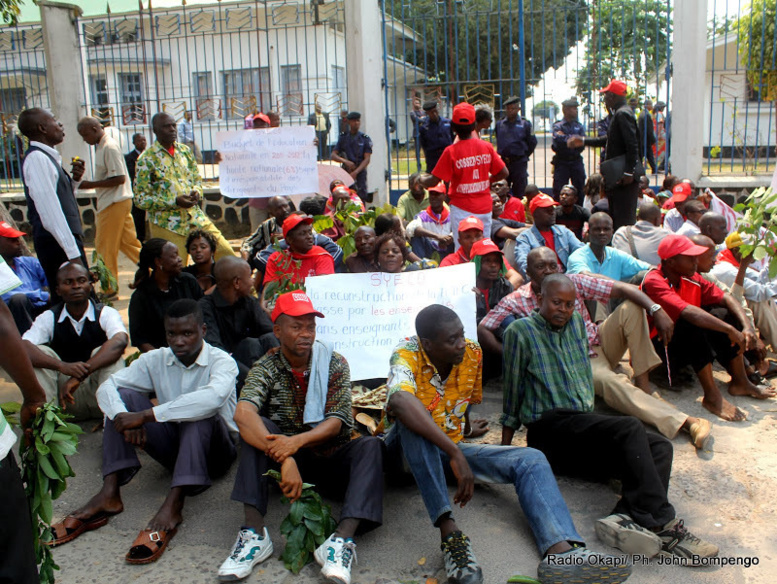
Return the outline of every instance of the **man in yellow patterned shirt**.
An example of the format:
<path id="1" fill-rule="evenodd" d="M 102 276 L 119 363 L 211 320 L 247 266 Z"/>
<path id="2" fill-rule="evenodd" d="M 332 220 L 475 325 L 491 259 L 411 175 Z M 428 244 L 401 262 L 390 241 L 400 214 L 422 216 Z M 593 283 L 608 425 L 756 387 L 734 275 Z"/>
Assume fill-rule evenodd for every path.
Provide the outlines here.
<path id="1" fill-rule="evenodd" d="M 440 531 L 448 581 L 460 584 L 482 584 L 483 575 L 474 555 L 469 538 L 459 530 L 453 518 L 445 477 L 445 465 L 449 465 L 459 485 L 453 501 L 463 507 L 474 495 L 474 481 L 502 484 L 514 484 L 520 505 L 532 530 L 539 551 L 543 558 L 537 569 L 540 581 L 569 582 L 596 582 L 606 575 L 608 583 L 624 582 L 631 569 L 613 557 L 589 551 L 575 528 L 547 460 L 541 452 L 531 448 L 468 443 L 461 440 L 466 436 L 468 408 L 482 399 L 482 353 L 478 343 L 465 339 L 463 325 L 454 311 L 442 305 L 432 305 L 419 312 L 415 323 L 417 335 L 404 341 L 393 351 L 387 386 L 387 414 L 396 421 L 385 439 L 389 457 L 404 456 L 419 488 L 431 520 Z"/>
<path id="2" fill-rule="evenodd" d="M 150 224 L 150 235 L 168 240 L 178 247 L 180 257 L 186 262 L 187 257 L 186 240 L 190 230 L 203 229 L 213 234 L 217 241 L 216 260 L 234 253 L 229 243 L 202 210 L 199 205 L 202 194 L 202 181 L 196 161 L 189 147 L 177 141 L 177 127 L 174 118 L 166 113 L 156 113 L 152 119 L 152 127 L 157 139 L 155 143 L 143 152 L 137 161 L 134 189 L 134 200 L 137 207 L 147 211 Z"/>

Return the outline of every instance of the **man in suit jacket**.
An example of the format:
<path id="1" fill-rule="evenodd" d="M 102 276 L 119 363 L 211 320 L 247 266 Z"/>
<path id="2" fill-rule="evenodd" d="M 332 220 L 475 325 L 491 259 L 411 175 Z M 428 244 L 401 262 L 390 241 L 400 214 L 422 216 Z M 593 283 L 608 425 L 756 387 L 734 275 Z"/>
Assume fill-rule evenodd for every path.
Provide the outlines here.
<path id="1" fill-rule="evenodd" d="M 308 118 L 307 125 L 314 126 L 315 131 L 318 142 L 318 160 L 326 160 L 329 156 L 328 150 L 329 134 L 331 127 L 331 122 L 328 113 L 322 111 L 321 105 L 317 103 L 315 106 L 315 112 L 310 114 Z"/>

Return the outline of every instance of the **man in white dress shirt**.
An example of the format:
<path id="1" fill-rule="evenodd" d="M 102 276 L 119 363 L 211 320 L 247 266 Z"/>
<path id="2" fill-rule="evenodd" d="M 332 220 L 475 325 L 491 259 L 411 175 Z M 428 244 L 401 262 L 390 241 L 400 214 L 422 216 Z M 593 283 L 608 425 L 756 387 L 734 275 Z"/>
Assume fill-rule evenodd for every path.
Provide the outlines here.
<path id="1" fill-rule="evenodd" d="M 69 542 L 83 533 L 106 525 L 108 517 L 124 511 L 119 487 L 128 483 L 141 467 L 134 447 L 139 447 L 172 472 L 171 488 L 162 506 L 137 537 L 125 558 L 128 563 L 145 564 L 157 560 L 163 553 L 182 520 L 182 511 L 185 498 L 205 491 L 214 479 L 226 473 L 237 455 L 232 435 L 238 431 L 233 419 L 236 403 L 235 383 L 237 370 L 234 360 L 225 352 L 208 345 L 203 339 L 205 331 L 202 314 L 197 301 L 182 298 L 169 307 L 164 322 L 169 346 L 143 354 L 127 368 L 114 374 L 99 388 L 97 396 L 100 407 L 107 417 L 103 438 L 103 485 L 101 490 L 84 506 L 54 526 L 53 546 Z M 159 405 L 154 406 L 149 398 L 155 392 Z"/>
<path id="2" fill-rule="evenodd" d="M 64 140 L 65 133 L 62 125 L 49 111 L 39 108 L 25 110 L 18 116 L 18 128 L 31 142 L 23 160 L 22 173 L 28 208 L 28 218 L 32 226 L 34 246 L 48 281 L 55 282 L 57 270 L 67 260 L 88 265 L 82 242 L 83 234 L 79 210 L 74 193 L 84 173 L 84 161 L 74 160 L 72 166 L 72 176 L 63 169 L 61 155 L 53 148 Z M 52 305 L 61 300 L 53 292 Z"/>
<path id="3" fill-rule="evenodd" d="M 23 335 L 26 351 L 35 369 L 36 375 L 46 394 L 48 401 L 57 400 L 65 407 L 67 413 L 79 420 L 103 417 L 97 403 L 96 394 L 99 385 L 124 366 L 122 355 L 130 339 L 118 311 L 110 307 L 94 303 L 91 299 L 93 290 L 89 272 L 81 264 L 65 263 L 58 272 L 55 288 L 63 300 L 38 316 L 28 331 Z"/>

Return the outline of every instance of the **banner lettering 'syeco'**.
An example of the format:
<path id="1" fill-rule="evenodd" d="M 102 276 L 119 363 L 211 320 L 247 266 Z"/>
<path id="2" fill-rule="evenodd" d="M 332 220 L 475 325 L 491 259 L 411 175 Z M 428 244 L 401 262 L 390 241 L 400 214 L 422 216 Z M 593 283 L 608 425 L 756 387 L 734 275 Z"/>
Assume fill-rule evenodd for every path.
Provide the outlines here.
<path id="1" fill-rule="evenodd" d="M 383 273 L 337 274 L 307 278 L 305 284 L 307 293 L 316 309 L 327 317 L 317 320 L 317 338 L 331 343 L 334 349 L 347 358 L 353 380 L 384 377 L 388 374 L 389 360 L 393 349 L 401 339 L 415 334 L 415 317 L 420 310 L 431 304 L 444 304 L 456 312 L 464 325 L 466 338 L 476 340 L 475 265 L 470 263 L 450 267 L 396 274 Z"/>

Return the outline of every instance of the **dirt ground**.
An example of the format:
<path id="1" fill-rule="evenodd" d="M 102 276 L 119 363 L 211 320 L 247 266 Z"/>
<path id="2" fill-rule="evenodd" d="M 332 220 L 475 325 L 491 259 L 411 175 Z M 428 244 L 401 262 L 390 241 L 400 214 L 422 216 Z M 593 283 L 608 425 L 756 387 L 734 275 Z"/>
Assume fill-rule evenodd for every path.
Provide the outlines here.
<path id="1" fill-rule="evenodd" d="M 669 495 L 678 513 L 694 533 L 717 544 L 730 565 L 695 569 L 638 562 L 629 583 L 736 583 L 771 584 L 777 580 L 777 431 L 777 399 L 761 402 L 737 396 L 730 400 L 750 413 L 745 423 L 719 421 L 700 406 L 701 389 L 696 384 L 678 392 L 662 390 L 663 397 L 688 414 L 713 421 L 713 438 L 705 451 L 698 452 L 683 434 L 674 439 L 674 463 Z M 145 455 L 140 455 L 145 468 L 123 491 L 125 511 L 106 526 L 54 551 L 54 555 L 61 568 L 56 582 L 65 584 L 149 582 L 155 584 L 179 582 L 216 583 L 216 571 L 233 543 L 242 518 L 240 506 L 229 500 L 235 469 L 203 494 L 186 502 L 185 520 L 164 556 L 151 566 L 128 566 L 122 559 L 138 531 L 143 528 L 165 496 L 170 475 Z M 445 582 L 438 536 L 430 524 L 415 486 L 386 488 L 383 527 L 357 539 L 358 562 L 353 573 L 353 584 L 379 584 Z M 478 486 L 472 503 L 455 513 L 460 526 L 471 538 L 488 584 L 502 582 L 514 572 L 536 577 L 537 551 L 510 486 Z M 558 483 L 579 531 L 593 550 L 618 553 L 598 542 L 594 533 L 594 520 L 608 514 L 618 497 L 609 486 L 561 478 Z M 100 432 L 90 433 L 93 424 L 86 424 L 78 454 L 70 458 L 77 476 L 69 481 L 68 489 L 54 505 L 55 519 L 62 518 L 100 488 Z M 287 510 L 275 503 L 268 514 L 268 527 L 276 548 L 273 557 L 257 568 L 247 582 L 298 583 L 322 582 L 315 564 L 293 577 L 277 559 L 284 546 L 278 527 Z M 492 431 L 484 438 L 490 442 L 498 441 L 498 413 L 501 408 L 501 386 L 492 382 L 485 387 L 485 402 L 475 412 L 491 421 Z M 122 258 L 120 279 L 121 299 L 116 305 L 125 318 L 132 267 Z M 0 402 L 19 398 L 18 390 L 12 384 L 0 381 Z M 715 374 L 721 387 L 725 387 L 726 374 L 718 369 Z M 518 432 L 514 443 L 525 443 L 525 433 Z M 336 514 L 340 507 L 335 501 L 332 507 Z"/>

